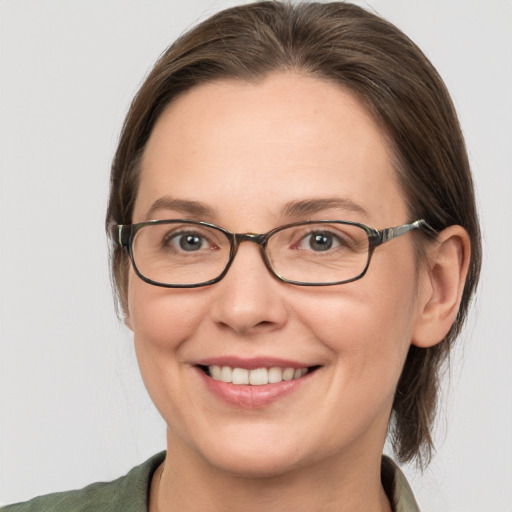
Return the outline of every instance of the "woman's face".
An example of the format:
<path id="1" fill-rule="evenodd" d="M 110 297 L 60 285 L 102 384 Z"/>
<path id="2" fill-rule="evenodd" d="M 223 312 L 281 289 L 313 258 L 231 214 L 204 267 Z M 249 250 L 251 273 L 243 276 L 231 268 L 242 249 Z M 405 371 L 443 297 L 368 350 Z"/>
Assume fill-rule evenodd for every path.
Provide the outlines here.
<path id="1" fill-rule="evenodd" d="M 276 475 L 315 464 L 381 455 L 395 390 L 413 334 L 418 307 L 418 276 L 411 235 L 406 235 L 377 248 L 366 276 L 352 283 L 325 287 L 300 287 L 280 282 L 268 272 L 256 244 L 243 242 L 225 278 L 214 285 L 192 289 L 167 289 L 146 284 L 130 270 L 127 323 L 133 329 L 138 362 L 149 393 L 168 426 L 168 440 L 175 453 L 210 467 L 250 476 Z M 145 150 L 133 221 L 186 218 L 210 222 L 236 233 L 264 233 L 283 224 L 306 220 L 336 219 L 361 222 L 380 229 L 411 221 L 391 164 L 392 158 L 382 133 L 353 95 L 325 81 L 298 74 L 286 73 L 271 75 L 259 84 L 223 80 L 194 88 L 172 103 L 158 120 Z M 203 367 L 214 365 L 235 368 L 307 368 L 310 372 L 297 379 L 262 386 L 219 382 L 206 374 Z"/>

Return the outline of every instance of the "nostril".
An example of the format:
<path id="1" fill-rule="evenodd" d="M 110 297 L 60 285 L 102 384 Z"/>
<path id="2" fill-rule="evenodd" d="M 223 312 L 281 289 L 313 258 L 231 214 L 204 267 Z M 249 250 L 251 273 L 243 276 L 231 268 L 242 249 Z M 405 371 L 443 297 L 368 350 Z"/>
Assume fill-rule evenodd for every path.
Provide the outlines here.
<path id="1" fill-rule="evenodd" d="M 262 326 L 260 327 L 265 327 L 270 326 L 274 323 L 273 322 L 265 320 L 266 321 L 262 321 L 255 325 L 255 327 Z"/>

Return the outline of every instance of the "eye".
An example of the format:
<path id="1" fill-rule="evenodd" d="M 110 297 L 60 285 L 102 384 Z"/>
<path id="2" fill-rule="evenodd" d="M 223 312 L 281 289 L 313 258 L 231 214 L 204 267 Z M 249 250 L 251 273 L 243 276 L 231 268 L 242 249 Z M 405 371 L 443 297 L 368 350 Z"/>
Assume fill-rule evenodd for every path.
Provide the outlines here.
<path id="1" fill-rule="evenodd" d="M 164 245 L 176 250 L 180 250 L 188 252 L 193 252 L 209 248 L 210 245 L 205 237 L 200 234 L 192 232 L 178 232 L 180 233 L 173 232 L 164 239 Z"/>
<path id="2" fill-rule="evenodd" d="M 335 245 L 337 241 L 333 235 L 329 233 L 324 233 L 314 232 L 307 236 L 307 243 L 310 249 L 314 251 L 326 251 L 330 249 Z"/>
<path id="3" fill-rule="evenodd" d="M 320 252 L 327 251 L 333 248 L 339 247 L 341 243 L 340 238 L 331 233 L 320 231 L 316 231 L 308 234 L 302 239 L 298 245 L 298 249 L 302 249 L 311 250 L 316 252 Z"/>
<path id="4" fill-rule="evenodd" d="M 354 223 L 339 221 L 321 221 L 317 223 L 308 222 L 287 226 L 272 235 L 267 250 L 271 260 L 280 260 L 284 258 L 290 258 L 296 261 L 309 262 L 317 264 L 321 262 L 329 265 L 334 262 L 345 261 L 350 258 L 368 255 L 369 244 L 366 232 L 361 226 Z"/>

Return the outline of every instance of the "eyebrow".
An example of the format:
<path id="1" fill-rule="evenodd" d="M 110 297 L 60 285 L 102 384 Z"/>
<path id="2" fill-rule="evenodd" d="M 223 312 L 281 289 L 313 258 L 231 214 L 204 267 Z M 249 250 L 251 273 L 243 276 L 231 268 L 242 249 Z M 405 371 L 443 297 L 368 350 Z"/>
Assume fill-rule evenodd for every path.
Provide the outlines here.
<path id="1" fill-rule="evenodd" d="M 176 199 L 169 196 L 164 196 L 155 201 L 147 212 L 146 218 L 150 219 L 155 212 L 159 210 L 173 210 L 194 217 L 214 217 L 215 213 L 213 209 L 203 203 L 195 201 L 179 199 Z"/>
<path id="2" fill-rule="evenodd" d="M 285 217 L 303 217 L 329 209 L 340 209 L 351 212 L 370 217 L 368 211 L 362 206 L 347 198 L 337 197 L 329 198 L 316 198 L 304 200 L 291 201 L 285 204 L 281 209 L 281 215 Z M 159 210 L 173 210 L 187 215 L 191 217 L 203 217 L 211 218 L 215 217 L 215 210 L 203 203 L 196 201 L 173 198 L 169 196 L 164 196 L 155 201 L 147 212 L 146 218 L 150 219 L 155 212 Z"/>
<path id="3" fill-rule="evenodd" d="M 294 201 L 287 203 L 282 209 L 282 214 L 285 216 L 301 217 L 326 210 L 336 208 L 363 215 L 368 218 L 370 215 L 364 207 L 347 198 L 337 197 L 333 197 L 329 198 L 323 198 Z"/>

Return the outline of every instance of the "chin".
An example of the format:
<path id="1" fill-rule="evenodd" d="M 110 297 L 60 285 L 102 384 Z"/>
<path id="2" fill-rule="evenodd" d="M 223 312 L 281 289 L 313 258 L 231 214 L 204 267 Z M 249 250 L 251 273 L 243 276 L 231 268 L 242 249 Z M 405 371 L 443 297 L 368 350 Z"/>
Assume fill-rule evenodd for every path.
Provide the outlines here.
<path id="1" fill-rule="evenodd" d="M 296 456 L 290 454 L 260 451 L 258 454 L 252 453 L 237 453 L 232 456 L 226 456 L 209 461 L 218 468 L 234 476 L 250 479 L 262 479 L 279 477 L 291 472 L 301 466 Z"/>
<path id="2" fill-rule="evenodd" d="M 216 442 L 199 448 L 199 452 L 207 463 L 210 466 L 242 478 L 269 478 L 281 476 L 305 464 L 306 454 L 302 453 L 297 443 L 290 444 L 283 441 L 282 435 L 277 438 L 271 435 L 266 435 L 261 431 L 250 436 L 227 436 L 225 440 L 217 438 Z"/>

